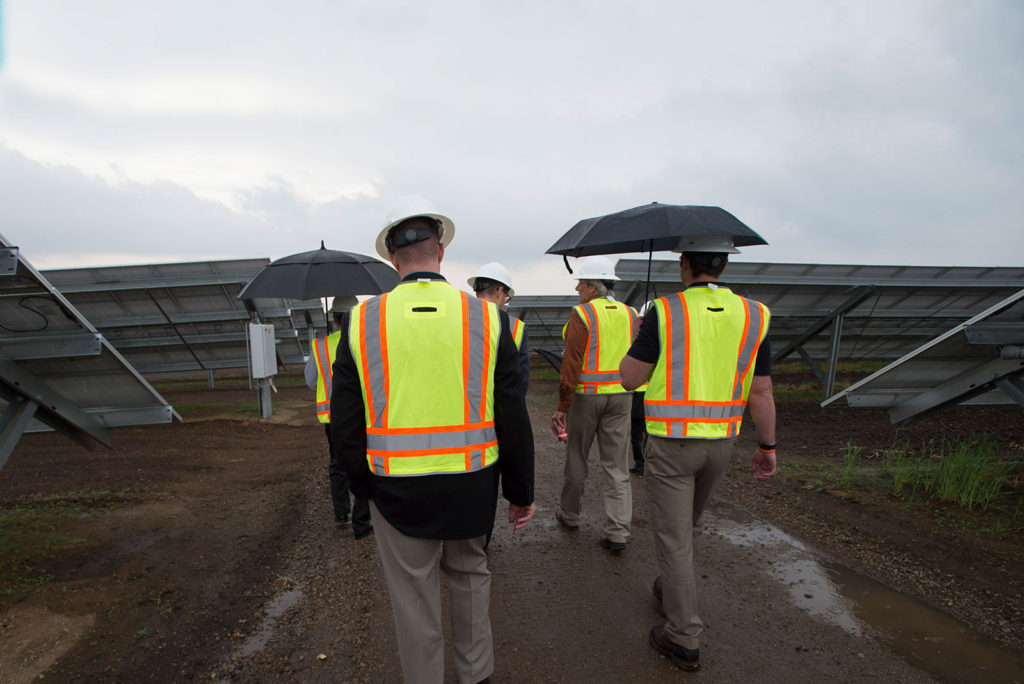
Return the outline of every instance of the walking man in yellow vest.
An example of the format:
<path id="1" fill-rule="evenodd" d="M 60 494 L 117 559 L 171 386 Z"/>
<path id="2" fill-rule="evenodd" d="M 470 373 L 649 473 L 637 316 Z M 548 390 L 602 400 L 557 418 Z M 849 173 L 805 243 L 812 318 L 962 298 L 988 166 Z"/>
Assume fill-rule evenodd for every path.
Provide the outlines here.
<path id="1" fill-rule="evenodd" d="M 349 490 L 346 472 L 338 460 L 333 444 L 330 426 L 330 400 L 332 384 L 332 365 L 343 325 L 346 321 L 345 314 L 358 302 L 354 296 L 334 298 L 331 309 L 334 330 L 328 335 L 314 340 L 311 354 L 305 365 L 304 373 L 307 386 L 316 391 L 316 409 L 319 422 L 324 425 L 329 447 L 329 477 L 333 510 L 336 522 L 340 524 L 348 524 L 350 508 Z M 353 532 L 356 539 L 363 538 L 372 532 L 368 499 L 356 495 L 354 503 L 351 507 Z"/>
<path id="2" fill-rule="evenodd" d="M 769 311 L 763 304 L 738 296 L 717 282 L 731 253 L 739 253 L 728 237 L 701 237 L 682 240 L 680 264 L 684 291 L 656 300 L 643 319 L 640 331 L 620 367 L 623 387 L 635 388 L 648 381 L 644 404 L 648 436 L 645 470 L 645 487 L 653 530 L 658 574 L 652 589 L 666 616 L 666 624 L 653 627 L 648 638 L 654 648 L 682 670 L 699 670 L 699 636 L 703 627 L 698 613 L 692 542 L 693 530 L 729 465 L 745 408 L 748 404 L 760 444 L 751 462 L 755 480 L 768 479 L 775 471 L 775 410 L 770 373 Z"/>
<path id="3" fill-rule="evenodd" d="M 611 260 L 601 255 L 582 260 L 575 274 L 580 304 L 574 308 L 564 329 L 565 351 L 561 367 L 558 405 L 552 417 L 552 430 L 556 433 L 568 432 L 563 484 L 556 517 L 562 526 L 570 531 L 579 529 L 581 514 L 581 502 L 587 471 L 587 457 L 596 436 L 602 470 L 605 517 L 600 545 L 615 555 L 624 551 L 631 532 L 632 501 L 628 470 L 632 393 L 620 384 L 618 367 L 632 340 L 637 315 L 630 307 L 609 298 L 612 282 L 616 280 Z"/>
<path id="4" fill-rule="evenodd" d="M 514 294 L 509 271 L 500 262 L 491 262 L 481 266 L 476 275 L 467 279 L 467 283 L 472 287 L 478 298 L 494 303 L 500 311 L 506 311 L 508 303 Z M 519 319 L 510 315 L 509 319 L 512 327 L 512 335 L 519 353 L 518 358 L 524 381 L 523 392 L 528 391 L 530 367 L 528 337 L 525 324 Z"/>
<path id="5" fill-rule="evenodd" d="M 440 576 L 447 579 L 451 606 L 451 629 L 457 681 L 466 684 L 487 681 L 494 669 L 493 639 L 489 617 L 490 574 L 483 545 L 494 522 L 500 476 L 502 495 L 509 501 L 508 520 L 515 535 L 533 517 L 533 441 L 508 316 L 493 305 L 450 286 L 437 271 L 454 233 L 454 224 L 419 195 L 401 199 L 392 208 L 377 241 L 378 252 L 395 266 L 403 280 L 391 292 L 358 304 L 351 313 L 349 327 L 338 348 L 331 401 L 333 437 L 355 492 L 370 498 L 376 541 L 391 601 L 404 681 L 440 684 L 445 681 Z"/>

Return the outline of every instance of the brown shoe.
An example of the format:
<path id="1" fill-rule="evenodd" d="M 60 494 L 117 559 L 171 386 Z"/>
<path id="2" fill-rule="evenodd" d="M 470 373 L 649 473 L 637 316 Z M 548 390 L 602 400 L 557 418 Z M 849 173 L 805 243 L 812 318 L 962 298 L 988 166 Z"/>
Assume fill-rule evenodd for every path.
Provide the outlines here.
<path id="1" fill-rule="evenodd" d="M 664 636 L 664 626 L 656 626 L 651 629 L 649 638 L 650 644 L 661 654 L 669 658 L 676 667 L 685 671 L 696 671 L 700 669 L 699 654 L 699 649 L 688 649 L 670 641 Z"/>
<path id="2" fill-rule="evenodd" d="M 613 554 L 617 555 L 622 553 L 626 548 L 626 542 L 616 542 L 607 538 L 603 538 L 599 541 L 599 545 Z"/>

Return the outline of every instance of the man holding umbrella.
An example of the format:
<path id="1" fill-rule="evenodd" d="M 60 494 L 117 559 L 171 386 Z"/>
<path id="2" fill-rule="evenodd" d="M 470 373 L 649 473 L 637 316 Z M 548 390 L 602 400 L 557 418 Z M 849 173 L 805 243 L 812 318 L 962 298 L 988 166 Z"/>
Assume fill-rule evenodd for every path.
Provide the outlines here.
<path id="1" fill-rule="evenodd" d="M 327 468 L 327 474 L 331 482 L 331 503 L 334 507 L 334 521 L 343 524 L 348 522 L 349 504 L 349 488 L 345 470 L 340 464 L 331 439 L 331 367 L 341 334 L 341 327 L 345 319 L 345 315 L 358 301 L 354 296 L 344 297 L 335 297 L 331 305 L 331 313 L 334 323 L 334 332 L 324 337 L 318 337 L 313 342 L 313 350 L 305 366 L 306 386 L 316 390 L 316 416 L 324 426 L 330 458 Z M 373 532 L 373 524 L 370 520 L 370 502 L 358 495 L 352 510 L 352 532 L 358 540 Z"/>
<path id="2" fill-rule="evenodd" d="M 391 208 L 377 242 L 378 252 L 395 266 L 402 280 L 391 292 L 361 303 L 352 310 L 348 331 L 342 337 L 334 367 L 334 389 L 331 400 L 333 437 L 356 493 L 370 498 L 378 552 L 392 604 L 403 676 L 407 682 L 444 682 L 444 661 L 440 577 L 444 574 L 449 586 L 454 660 L 459 683 L 486 681 L 493 672 L 493 639 L 489 617 L 490 576 L 484 544 L 494 522 L 500 476 L 502 494 L 509 502 L 508 520 L 515 534 L 533 517 L 533 439 L 507 314 L 450 286 L 438 271 L 455 225 L 421 195 L 401 199 Z"/>
<path id="3" fill-rule="evenodd" d="M 653 627 L 648 638 L 653 647 L 681 669 L 691 671 L 699 669 L 699 637 L 703 626 L 697 610 L 692 541 L 693 530 L 728 467 L 745 408 L 748 404 L 760 444 L 751 462 L 755 480 L 767 479 L 775 472 L 775 406 L 772 393 L 768 339 L 769 311 L 763 304 L 736 295 L 718 281 L 731 253 L 739 253 L 727 236 L 704 236 L 680 240 L 682 292 L 655 300 L 643 320 L 639 334 L 620 365 L 621 382 L 627 390 L 649 382 L 644 403 L 648 437 L 645 470 L 645 485 L 654 535 L 658 575 L 652 589 L 666 616 L 666 624 Z"/>

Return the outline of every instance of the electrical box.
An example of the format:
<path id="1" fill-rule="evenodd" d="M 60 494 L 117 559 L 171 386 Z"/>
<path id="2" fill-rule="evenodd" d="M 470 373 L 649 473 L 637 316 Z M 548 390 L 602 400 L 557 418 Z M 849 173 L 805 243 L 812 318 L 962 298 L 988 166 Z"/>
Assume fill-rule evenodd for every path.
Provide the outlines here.
<path id="1" fill-rule="evenodd" d="M 274 326 L 270 324 L 249 323 L 250 356 L 253 378 L 263 378 L 270 377 L 276 374 L 277 370 Z"/>

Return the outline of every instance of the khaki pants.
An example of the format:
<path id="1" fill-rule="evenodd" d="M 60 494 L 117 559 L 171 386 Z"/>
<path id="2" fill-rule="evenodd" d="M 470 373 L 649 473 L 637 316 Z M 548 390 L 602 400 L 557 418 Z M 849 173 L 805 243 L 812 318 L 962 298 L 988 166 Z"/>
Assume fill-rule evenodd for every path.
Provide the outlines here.
<path id="1" fill-rule="evenodd" d="M 485 536 L 467 540 L 430 540 L 406 536 L 391 526 L 371 501 L 371 512 L 376 542 L 389 592 L 394 617 L 401 664 L 405 682 L 420 684 L 442 684 L 444 680 L 444 638 L 442 624 L 440 573 L 444 575 L 449 587 L 454 658 L 458 683 L 474 684 L 493 674 L 493 639 L 489 617 L 490 574 L 484 549 Z"/>
<path id="2" fill-rule="evenodd" d="M 568 525 L 578 525 L 581 513 L 581 501 L 588 469 L 587 458 L 596 435 L 598 441 L 600 464 L 603 471 L 603 489 L 605 509 L 604 535 L 613 542 L 626 542 L 630 536 L 632 508 L 631 488 L 629 478 L 630 417 L 632 401 L 632 393 L 613 394 L 577 394 L 567 413 L 567 450 L 560 504 L 562 515 Z"/>
<path id="3" fill-rule="evenodd" d="M 671 439 L 648 435 L 644 483 L 654 535 L 657 566 L 663 583 L 663 608 L 666 616 L 665 635 L 669 640 L 689 649 L 699 649 L 699 635 L 703 627 L 698 611 L 696 586 L 693 565 L 693 531 L 727 469 L 733 453 L 736 437 L 716 440 L 700 439 Z"/>

